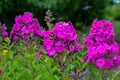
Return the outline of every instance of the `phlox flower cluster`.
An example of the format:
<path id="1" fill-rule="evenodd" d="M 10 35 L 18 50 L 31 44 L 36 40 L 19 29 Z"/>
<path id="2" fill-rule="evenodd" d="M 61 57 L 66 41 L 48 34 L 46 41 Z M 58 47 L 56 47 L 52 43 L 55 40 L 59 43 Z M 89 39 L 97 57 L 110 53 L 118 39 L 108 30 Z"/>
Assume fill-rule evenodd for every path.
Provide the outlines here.
<path id="1" fill-rule="evenodd" d="M 86 61 L 86 62 L 90 62 L 97 65 L 100 68 L 105 67 L 109 69 L 110 68 L 114 66 L 118 66 L 120 63 L 120 56 L 118 55 L 119 51 L 118 53 L 119 49 L 119 46 L 117 42 L 115 40 L 114 28 L 111 22 L 107 20 L 103 20 L 97 21 L 97 19 L 95 19 L 92 24 L 92 27 L 91 27 L 89 35 L 84 38 L 84 42 L 86 47 L 87 47 L 88 51 L 88 54 L 82 59 Z"/>
<path id="2" fill-rule="evenodd" d="M 44 46 L 44 48 L 47 52 L 49 56 L 52 56 L 57 53 L 61 53 L 68 49 L 71 53 L 75 52 L 79 50 L 82 50 L 82 48 L 81 44 L 78 43 L 78 37 L 76 33 L 76 29 L 75 31 L 74 27 L 71 22 L 59 22 L 55 24 L 52 30 L 43 31 L 44 39 L 43 48 Z"/>
<path id="3" fill-rule="evenodd" d="M 6 24 L 1 24 L 0 22 L 0 36 L 7 37 L 8 36 L 8 32 L 6 31 L 7 29 L 5 25 Z"/>
<path id="4" fill-rule="evenodd" d="M 23 15 L 19 15 L 15 17 L 15 24 L 14 24 L 10 33 L 10 37 L 14 39 L 22 38 L 25 39 L 27 38 L 33 40 L 35 39 L 35 36 L 41 36 L 41 32 L 40 25 L 37 18 L 34 18 L 32 13 L 28 12 L 24 12 L 24 14 Z"/>

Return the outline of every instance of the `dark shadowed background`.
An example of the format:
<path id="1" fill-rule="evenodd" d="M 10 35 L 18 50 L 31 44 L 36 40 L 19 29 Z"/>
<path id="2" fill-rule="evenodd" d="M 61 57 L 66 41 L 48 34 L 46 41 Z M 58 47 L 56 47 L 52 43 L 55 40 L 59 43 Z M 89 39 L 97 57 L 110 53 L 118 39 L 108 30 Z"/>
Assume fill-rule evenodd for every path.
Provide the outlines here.
<path id="1" fill-rule="evenodd" d="M 0 0 L 0 22 L 5 23 L 8 28 L 8 31 L 10 31 L 12 26 L 14 22 L 14 19 L 16 15 L 22 14 L 26 11 L 32 12 L 36 18 L 38 18 L 41 25 L 43 28 L 43 26 L 46 27 L 45 21 L 44 20 L 45 12 L 49 9 L 53 12 L 54 16 L 56 19 L 56 21 L 54 22 L 61 21 L 72 21 L 75 26 L 77 30 L 85 31 L 87 27 L 88 29 L 90 24 L 91 26 L 92 21 L 96 18 L 101 19 L 108 19 L 112 21 L 116 25 L 118 22 L 119 24 L 120 17 L 120 13 L 119 15 L 120 9 L 120 3 L 119 5 L 120 0 Z M 117 19 L 117 22 L 116 21 Z"/>

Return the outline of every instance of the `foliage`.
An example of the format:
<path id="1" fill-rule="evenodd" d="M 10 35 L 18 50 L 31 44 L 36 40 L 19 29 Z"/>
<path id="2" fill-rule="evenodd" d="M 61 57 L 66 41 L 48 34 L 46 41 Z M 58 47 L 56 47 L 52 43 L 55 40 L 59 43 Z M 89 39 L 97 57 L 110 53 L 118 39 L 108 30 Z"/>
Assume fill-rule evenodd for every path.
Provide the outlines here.
<path id="1" fill-rule="evenodd" d="M 93 19 L 97 17 L 98 18 L 102 19 L 104 16 L 104 10 L 107 5 L 108 1 L 109 0 L 95 0 L 97 1 L 91 0 L 73 0 L 75 1 L 71 0 L 25 0 L 27 1 L 23 0 L 1 0 L 0 3 L 0 22 L 1 20 L 4 24 L 5 22 L 8 27 L 9 25 L 9 32 L 14 20 L 14 16 L 20 14 L 18 13 L 22 13 L 26 11 L 29 11 L 36 15 L 35 17 L 38 17 L 39 21 L 43 24 L 40 25 L 44 26 L 46 22 L 42 21 L 45 15 L 46 14 L 44 14 L 47 9 L 49 9 L 53 11 L 56 18 L 56 21 L 62 21 L 60 20 L 69 21 L 69 20 L 72 21 L 74 23 L 77 29 L 81 29 L 80 25 L 89 25 L 92 21 Z"/>
<path id="2" fill-rule="evenodd" d="M 88 54 L 88 52 L 83 40 L 85 36 L 85 34 L 81 35 L 83 34 L 78 33 L 79 37 L 79 39 L 76 33 L 76 31 L 71 23 L 72 22 L 59 22 L 54 25 L 50 20 L 52 19 L 47 19 L 48 18 L 52 18 L 52 16 L 48 15 L 46 16 L 50 16 L 45 19 L 47 24 L 48 30 L 43 29 L 36 29 L 36 26 L 33 26 L 32 25 L 33 32 L 29 27 L 35 19 L 33 17 L 31 20 L 31 13 L 28 12 L 21 16 L 23 18 L 18 17 L 14 20 L 21 25 L 18 27 L 18 25 L 13 28 L 14 33 L 17 33 L 15 28 L 20 27 L 21 29 L 18 29 L 19 33 L 28 33 L 24 35 L 27 37 L 20 37 L 21 35 L 16 39 L 17 38 L 9 37 L 8 35 L 2 34 L 2 32 L 6 32 L 6 27 L 4 30 L 3 26 L 5 25 L 0 25 L 0 39 L 1 37 L 0 41 L 0 80 L 78 80 L 76 79 L 85 80 L 115 80 L 119 79 L 120 71 L 118 65 L 117 67 L 113 67 L 109 69 L 104 68 L 100 68 L 93 64 L 84 62 L 83 57 Z M 50 43 L 45 44 L 45 46 L 43 45 L 46 38 L 47 41 L 48 39 L 54 41 L 54 43 L 60 40 L 61 42 L 62 43 L 57 43 L 57 48 L 55 44 L 51 45 L 57 50 L 55 54 L 53 55 L 48 55 L 50 54 L 47 50 L 46 48 L 49 47 L 50 49 Z M 34 1 L 37 3 L 34 3 L 30 0 L 27 2 L 32 5 L 41 6 L 45 8 L 47 8 L 42 5 L 43 4 L 39 5 L 38 0 Z M 77 47 L 76 43 L 78 43 L 78 39 L 81 44 L 82 42 L 82 51 L 76 50 L 78 51 L 71 49 L 74 47 L 81 50 L 81 46 L 79 44 Z M 36 36 L 30 34 L 36 33 L 37 30 L 38 30 L 39 34 L 34 40 L 31 40 L 31 37 L 36 37 Z M 61 50 L 63 47 L 63 41 L 64 39 L 68 46 L 65 47 L 66 49 Z M 45 6 L 44 2 L 49 3 L 49 1 L 51 1 L 50 4 L 53 5 L 52 0 L 46 0 L 41 0 Z M 52 31 L 52 29 L 54 29 L 52 34 L 44 34 L 48 31 Z M 4 0 L 6 1 L 2 1 L 8 4 L 14 4 L 12 3 L 7 3 L 8 1 L 9 0 Z M 102 24 L 96 24 L 98 25 L 93 25 L 98 28 Z M 55 8 L 54 10 L 58 8 L 50 6 L 46 6 L 50 8 Z M 54 4 L 58 5 L 56 0 L 54 0 Z M 72 46 L 69 50 L 69 48 L 68 42 Z M 118 34 L 116 35 L 119 36 L 118 31 L 117 30 L 114 32 Z M 73 50 L 74 51 L 72 55 L 69 52 Z M 69 4 L 70 6 L 69 1 L 69 0 L 64 1 Z M 58 17 L 57 21 L 61 20 L 63 20 Z M 60 4 L 61 2 L 62 4 L 62 0 L 58 0 Z M 24 27 L 27 29 L 20 30 Z M 101 33 L 108 32 L 106 31 L 102 31 Z M 115 30 L 116 29 L 120 30 L 116 26 Z M 101 29 L 97 29 L 99 30 L 95 32 L 97 32 Z M 17 3 L 15 4 L 19 4 L 21 3 Z M 68 14 L 64 14 L 62 15 L 66 15 Z M 72 42 L 68 41 L 73 41 L 73 44 Z M 66 21 L 68 17 L 67 16 Z M 41 27 L 39 26 L 37 26 L 37 27 Z"/>
<path id="3" fill-rule="evenodd" d="M 120 13 L 119 15 L 120 8 L 120 4 L 115 4 L 111 6 L 108 6 L 106 9 L 105 15 L 106 14 L 105 18 L 107 19 L 116 20 L 120 20 Z"/>
<path id="4" fill-rule="evenodd" d="M 120 21 L 118 21 L 112 20 L 114 26 L 114 30 L 116 35 L 116 39 L 120 44 L 120 39 L 119 34 L 120 36 L 120 29 L 119 31 L 120 27 L 119 24 L 120 26 Z"/>

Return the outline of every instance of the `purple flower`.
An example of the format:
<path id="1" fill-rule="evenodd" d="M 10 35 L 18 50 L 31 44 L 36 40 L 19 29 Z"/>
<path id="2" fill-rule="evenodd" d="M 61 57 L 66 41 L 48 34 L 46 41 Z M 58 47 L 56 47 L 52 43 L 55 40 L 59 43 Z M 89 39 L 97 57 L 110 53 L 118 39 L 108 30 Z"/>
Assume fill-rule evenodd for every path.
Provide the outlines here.
<path id="1" fill-rule="evenodd" d="M 114 60 L 114 63 L 112 63 L 116 66 L 120 65 L 120 56 L 116 55 L 118 56 L 115 56 L 113 60 Z"/>
<path id="2" fill-rule="evenodd" d="M 8 32 L 5 30 L 7 30 L 7 26 L 6 28 L 5 24 L 1 24 L 0 22 L 0 29 L 1 35 L 0 36 L 5 37 L 9 36 L 8 35 Z"/>
<path id="3" fill-rule="evenodd" d="M 72 71 L 69 75 L 69 77 L 74 77 L 75 73 L 73 72 Z"/>
<path id="4" fill-rule="evenodd" d="M 39 25 L 38 19 L 34 18 L 33 19 L 33 14 L 29 12 L 25 12 L 24 15 L 19 15 L 15 17 L 15 24 L 14 24 L 10 33 L 10 38 L 19 39 L 17 38 L 22 38 L 27 40 L 32 41 L 36 40 L 36 37 L 41 36 L 43 36 L 41 34 L 40 23 Z M 33 39 L 31 39 L 32 36 Z"/>
<path id="5" fill-rule="evenodd" d="M 48 50 L 47 51 L 49 56 L 54 56 L 56 53 L 56 49 L 53 47 L 52 47 Z"/>
<path id="6" fill-rule="evenodd" d="M 7 30 L 7 28 L 5 24 L 2 24 L 1 28 L 3 31 Z"/>
<path id="7" fill-rule="evenodd" d="M 22 19 L 22 15 L 19 15 L 15 17 L 15 21 L 16 23 L 21 21 Z"/>
<path id="8" fill-rule="evenodd" d="M 119 46 L 117 42 L 114 42 L 111 46 L 111 53 L 118 54 L 119 48 Z"/>
<path id="9" fill-rule="evenodd" d="M 98 56 L 97 52 L 96 47 L 91 47 L 93 48 L 89 48 L 88 51 L 88 57 L 87 62 L 89 62 L 93 60 L 93 59 L 98 57 Z"/>
<path id="10" fill-rule="evenodd" d="M 105 67 L 109 69 L 113 66 L 113 60 L 109 59 L 111 60 L 106 60 L 105 63 Z"/>
<path id="11" fill-rule="evenodd" d="M 56 23 L 52 31 L 58 38 L 61 38 L 71 40 L 77 40 L 77 38 L 76 31 L 71 22 L 60 22 Z"/>
<path id="12" fill-rule="evenodd" d="M 95 19 L 92 24 L 92 26 L 90 30 L 90 32 L 88 36 L 84 38 L 84 41 L 85 45 L 88 49 L 87 59 L 86 62 L 90 62 L 95 63 L 96 61 L 96 65 L 101 68 L 101 67 L 105 67 L 109 69 L 110 68 L 115 65 L 112 64 L 118 64 L 117 59 L 113 59 L 116 57 L 114 56 L 118 56 L 119 46 L 117 42 L 115 40 L 114 28 L 111 22 L 107 20 L 103 20 L 97 21 L 97 19 Z"/>
<path id="13" fill-rule="evenodd" d="M 74 51 L 75 47 L 76 46 L 71 45 L 69 46 L 69 50 L 70 52 Z"/>
<path id="14" fill-rule="evenodd" d="M 96 65 L 100 68 L 104 66 L 105 64 L 105 60 L 102 58 L 100 58 L 96 60 Z"/>
<path id="15" fill-rule="evenodd" d="M 2 69 L 0 69 L 0 74 L 2 74 Z"/>
<path id="16" fill-rule="evenodd" d="M 76 43 L 76 48 L 81 51 L 82 51 L 82 45 L 78 43 Z"/>
<path id="17" fill-rule="evenodd" d="M 19 23 L 15 23 L 12 28 L 12 30 L 19 31 L 21 26 Z"/>
<path id="18" fill-rule="evenodd" d="M 23 22 L 32 22 L 33 18 L 33 14 L 29 12 L 25 12 L 23 16 L 22 17 Z"/>
<path id="19" fill-rule="evenodd" d="M 98 48 L 96 49 L 98 53 L 102 55 L 106 53 L 107 51 L 105 46 L 101 45 L 96 47 Z"/>
<path id="20" fill-rule="evenodd" d="M 60 53 L 65 51 L 66 47 L 64 44 L 59 41 L 57 43 L 56 41 L 55 47 L 58 53 L 59 51 Z"/>
<path id="21" fill-rule="evenodd" d="M 45 50 L 47 50 L 48 55 L 52 55 L 52 57 L 55 53 L 59 52 L 57 53 L 61 53 L 63 52 L 67 49 L 70 51 L 72 51 L 77 48 L 77 50 L 82 50 L 82 46 L 78 43 L 78 35 L 77 37 L 76 31 L 74 27 L 71 22 L 59 22 L 55 24 L 53 29 L 45 31 L 42 31 L 41 34 L 43 36 L 44 40 L 43 45 Z M 74 47 L 72 46 L 73 44 L 74 46 Z"/>
<path id="22" fill-rule="evenodd" d="M 9 36 L 8 35 L 8 32 L 4 31 L 3 33 L 2 31 L 2 35 L 5 37 Z"/>
<path id="23" fill-rule="evenodd" d="M 43 45 L 46 49 L 47 50 L 52 47 L 54 42 L 52 41 L 54 40 L 48 39 L 46 40 L 45 40 Z"/>
<path id="24" fill-rule="evenodd" d="M 84 42 L 87 48 L 92 47 L 94 43 L 93 40 L 91 40 L 89 36 L 88 36 L 84 38 Z"/>
<path id="25" fill-rule="evenodd" d="M 39 58 L 41 54 L 41 50 L 39 50 L 37 56 Z"/>

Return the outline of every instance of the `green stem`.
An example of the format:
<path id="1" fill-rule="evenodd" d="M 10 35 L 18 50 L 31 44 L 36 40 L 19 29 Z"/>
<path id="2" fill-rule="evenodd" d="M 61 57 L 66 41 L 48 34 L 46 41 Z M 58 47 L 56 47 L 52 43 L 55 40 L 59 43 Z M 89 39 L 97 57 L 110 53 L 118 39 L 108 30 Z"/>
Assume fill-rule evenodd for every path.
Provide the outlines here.
<path id="1" fill-rule="evenodd" d="M 100 76 L 99 77 L 100 80 L 104 80 L 104 73 L 102 69 L 99 69 L 99 75 L 102 75 Z"/>
<path id="2" fill-rule="evenodd" d="M 120 70 L 119 71 L 118 70 L 112 79 L 113 80 L 114 80 L 115 77 L 119 74 Z"/>

